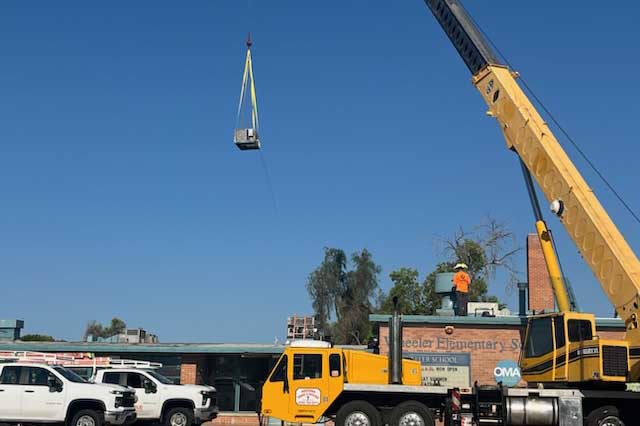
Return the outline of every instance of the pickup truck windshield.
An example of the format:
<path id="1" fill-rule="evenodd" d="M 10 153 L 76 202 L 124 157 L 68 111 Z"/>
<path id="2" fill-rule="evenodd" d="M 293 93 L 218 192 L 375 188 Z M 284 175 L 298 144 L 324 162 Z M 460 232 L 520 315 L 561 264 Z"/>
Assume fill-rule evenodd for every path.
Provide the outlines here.
<path id="1" fill-rule="evenodd" d="M 89 382 L 74 372 L 62 367 L 53 367 L 53 369 L 65 378 L 70 381 L 76 383 L 89 383 Z"/>
<path id="2" fill-rule="evenodd" d="M 173 381 L 162 375 L 156 372 L 151 370 L 147 370 L 146 372 L 161 383 L 164 384 L 168 385 L 175 384 Z"/>

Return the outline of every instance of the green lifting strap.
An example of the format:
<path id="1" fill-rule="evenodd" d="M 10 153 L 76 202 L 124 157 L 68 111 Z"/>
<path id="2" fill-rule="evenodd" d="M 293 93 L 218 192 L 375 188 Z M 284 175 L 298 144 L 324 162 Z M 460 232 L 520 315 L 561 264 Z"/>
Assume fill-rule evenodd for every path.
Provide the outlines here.
<path id="1" fill-rule="evenodd" d="M 258 110 L 255 86 L 252 65 L 251 51 L 249 46 L 247 52 L 243 76 L 242 85 L 238 108 L 237 115 L 237 119 L 239 122 L 243 101 L 249 91 L 251 102 L 251 124 L 253 129 L 257 131 L 258 129 Z"/>

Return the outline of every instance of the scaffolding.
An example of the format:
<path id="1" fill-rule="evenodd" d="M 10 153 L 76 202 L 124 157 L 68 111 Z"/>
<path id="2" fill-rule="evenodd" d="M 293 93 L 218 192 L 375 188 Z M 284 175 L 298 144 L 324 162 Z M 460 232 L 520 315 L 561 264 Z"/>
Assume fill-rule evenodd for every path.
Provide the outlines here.
<path id="1" fill-rule="evenodd" d="M 317 330 L 315 326 L 315 318 L 312 316 L 302 316 L 294 315 L 287 318 L 287 340 L 310 339 L 315 339 Z"/>

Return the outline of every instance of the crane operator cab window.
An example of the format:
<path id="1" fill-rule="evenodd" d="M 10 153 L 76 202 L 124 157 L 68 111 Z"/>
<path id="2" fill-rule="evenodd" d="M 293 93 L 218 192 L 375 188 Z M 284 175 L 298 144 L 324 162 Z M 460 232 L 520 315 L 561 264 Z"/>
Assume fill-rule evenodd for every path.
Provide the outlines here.
<path id="1" fill-rule="evenodd" d="M 553 351 L 553 342 L 552 321 L 551 317 L 543 317 L 545 318 L 532 319 L 529 326 L 527 336 L 527 340 L 525 344 L 525 358 L 539 357 Z"/>
<path id="2" fill-rule="evenodd" d="M 592 326 L 590 321 L 586 320 L 568 320 L 568 330 L 569 340 L 572 342 L 578 342 L 593 339 Z"/>
<path id="3" fill-rule="evenodd" d="M 558 316 L 554 317 L 554 321 L 555 339 L 556 348 L 563 348 L 566 344 L 565 332 L 564 321 L 564 316 Z"/>

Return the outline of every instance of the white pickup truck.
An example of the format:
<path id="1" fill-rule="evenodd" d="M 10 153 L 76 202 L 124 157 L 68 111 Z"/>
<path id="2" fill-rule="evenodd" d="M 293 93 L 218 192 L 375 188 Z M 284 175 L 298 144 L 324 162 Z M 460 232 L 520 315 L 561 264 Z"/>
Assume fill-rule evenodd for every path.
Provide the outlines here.
<path id="1" fill-rule="evenodd" d="M 138 399 L 136 406 L 138 420 L 145 420 L 159 421 L 167 426 L 184 426 L 199 425 L 216 417 L 218 413 L 216 390 L 213 386 L 195 385 L 176 385 L 169 379 L 150 369 L 122 368 L 110 368 L 98 370 L 94 379 L 98 383 L 118 384 L 135 388 Z"/>
<path id="2" fill-rule="evenodd" d="M 64 423 L 69 426 L 101 426 L 105 424 L 117 426 L 131 423 L 136 420 L 135 402 L 136 398 L 134 390 L 118 385 L 106 385 L 90 383 L 63 367 L 29 363 L 0 363 L 0 423 Z"/>

